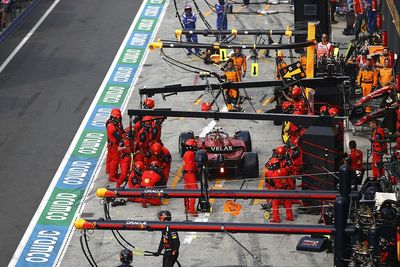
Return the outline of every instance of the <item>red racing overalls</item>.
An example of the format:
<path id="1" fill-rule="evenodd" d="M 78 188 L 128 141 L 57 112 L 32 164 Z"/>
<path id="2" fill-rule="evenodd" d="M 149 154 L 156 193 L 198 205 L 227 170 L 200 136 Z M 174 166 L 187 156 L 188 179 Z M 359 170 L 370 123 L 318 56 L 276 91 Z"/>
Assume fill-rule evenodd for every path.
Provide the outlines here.
<path id="1" fill-rule="evenodd" d="M 197 171 L 197 167 L 195 159 L 195 152 L 191 150 L 187 150 L 189 151 L 186 151 L 183 157 L 183 164 L 184 184 L 184 188 L 187 189 L 198 189 L 197 182 L 197 177 L 196 175 Z M 196 199 L 194 198 L 186 198 L 185 201 L 185 208 L 187 212 L 193 214 L 197 214 L 196 210 L 195 209 L 195 205 Z"/>

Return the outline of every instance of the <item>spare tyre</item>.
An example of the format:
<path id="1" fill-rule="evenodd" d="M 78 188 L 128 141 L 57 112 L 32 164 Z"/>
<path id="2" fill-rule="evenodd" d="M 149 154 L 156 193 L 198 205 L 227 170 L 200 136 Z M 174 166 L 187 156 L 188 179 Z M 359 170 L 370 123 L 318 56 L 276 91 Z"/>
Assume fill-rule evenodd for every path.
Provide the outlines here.
<path id="1" fill-rule="evenodd" d="M 258 154 L 254 152 L 245 152 L 242 157 L 241 162 L 240 171 L 241 169 L 242 178 L 245 179 L 254 178 L 258 178 L 259 176 L 259 165 Z"/>

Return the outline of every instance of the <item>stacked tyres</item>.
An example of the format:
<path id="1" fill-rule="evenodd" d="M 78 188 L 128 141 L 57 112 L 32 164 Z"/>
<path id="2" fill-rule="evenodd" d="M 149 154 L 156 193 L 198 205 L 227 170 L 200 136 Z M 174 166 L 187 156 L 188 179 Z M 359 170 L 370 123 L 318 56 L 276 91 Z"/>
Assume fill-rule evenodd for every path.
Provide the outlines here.
<path id="1" fill-rule="evenodd" d="M 243 179 L 256 178 L 260 177 L 259 176 L 259 165 L 258 154 L 254 152 L 245 152 L 242 157 L 240 164 L 240 172 Z"/>
<path id="2" fill-rule="evenodd" d="M 234 137 L 239 140 L 241 140 L 245 143 L 246 147 L 246 152 L 251 152 L 252 150 L 252 144 L 251 137 L 249 131 L 245 131 L 240 130 L 236 131 Z"/>
<path id="3" fill-rule="evenodd" d="M 192 139 L 194 139 L 194 133 L 191 131 L 187 131 L 189 132 L 184 132 L 180 133 L 178 143 L 178 148 L 180 156 L 183 157 L 184 153 L 185 155 L 186 149 L 185 144 L 187 140 Z"/>

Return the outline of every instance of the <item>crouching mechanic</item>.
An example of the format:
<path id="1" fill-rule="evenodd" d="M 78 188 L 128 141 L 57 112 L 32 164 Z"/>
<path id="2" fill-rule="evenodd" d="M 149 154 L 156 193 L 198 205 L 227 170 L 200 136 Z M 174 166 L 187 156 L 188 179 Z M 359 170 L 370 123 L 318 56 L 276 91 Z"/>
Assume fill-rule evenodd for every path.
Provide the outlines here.
<path id="1" fill-rule="evenodd" d="M 197 149 L 197 143 L 194 139 L 190 139 L 185 142 L 186 151 L 183 157 L 183 163 L 184 185 L 184 189 L 198 189 L 197 182 L 197 167 L 195 159 L 195 152 Z M 197 211 L 195 210 L 195 206 L 196 198 L 184 198 L 185 208 L 185 212 L 197 217 L 198 215 Z"/>
<path id="2" fill-rule="evenodd" d="M 150 158 L 149 162 L 157 161 L 159 163 L 164 175 L 166 183 L 168 182 L 170 169 L 171 165 L 171 159 L 172 161 L 171 155 L 168 149 L 160 143 L 153 143 L 150 148 L 150 152 L 149 154 L 145 156 L 149 156 Z"/>
<path id="3" fill-rule="evenodd" d="M 142 175 L 145 169 L 144 163 L 141 161 L 136 161 L 134 164 L 133 169 L 130 173 L 128 179 L 128 187 L 131 188 L 140 188 L 140 186 L 142 179 Z"/>
<path id="4" fill-rule="evenodd" d="M 279 158 L 272 158 L 269 163 L 268 169 L 265 175 L 265 179 L 267 187 L 267 189 L 284 190 L 288 190 L 289 188 L 293 188 L 292 181 L 288 177 L 288 172 L 286 168 L 282 167 Z M 286 200 L 272 199 L 272 209 L 273 219 L 269 222 L 280 223 L 279 205 L 282 202 L 286 210 L 286 220 L 293 221 L 292 204 L 292 200 Z"/>
<path id="5" fill-rule="evenodd" d="M 162 232 L 160 243 L 157 252 L 153 256 L 159 256 L 164 249 L 163 262 L 163 267 L 172 267 L 177 261 L 179 254 L 180 241 L 177 231 L 171 230 L 168 225 Z M 158 217 L 160 221 L 171 221 L 172 217 L 170 211 L 166 210 L 162 210 L 158 212 Z"/>
<path id="6" fill-rule="evenodd" d="M 154 161 L 150 163 L 149 170 L 144 171 L 142 176 L 141 187 L 144 188 L 153 188 L 158 189 L 165 188 L 166 186 L 166 181 L 163 173 L 157 161 Z M 159 206 L 161 205 L 161 201 L 159 197 L 155 197 L 153 198 L 144 198 L 140 199 L 142 204 L 142 208 L 147 208 L 147 204 L 149 204 L 155 206 Z M 137 198 L 135 202 L 139 202 Z"/>

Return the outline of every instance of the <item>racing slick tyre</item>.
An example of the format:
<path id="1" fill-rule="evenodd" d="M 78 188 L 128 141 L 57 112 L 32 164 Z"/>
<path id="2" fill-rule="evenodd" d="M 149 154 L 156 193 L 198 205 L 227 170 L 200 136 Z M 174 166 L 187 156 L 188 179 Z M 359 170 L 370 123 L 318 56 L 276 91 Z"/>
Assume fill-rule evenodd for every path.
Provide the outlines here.
<path id="1" fill-rule="evenodd" d="M 182 158 L 185 153 L 186 151 L 185 145 L 186 141 L 190 139 L 194 139 L 194 133 L 190 131 L 187 132 L 184 132 L 180 133 L 179 137 L 178 146 L 179 153 Z"/>
<path id="2" fill-rule="evenodd" d="M 258 178 L 259 176 L 259 165 L 258 154 L 254 152 L 245 152 L 242 157 L 241 162 L 240 170 L 241 170 L 242 177 L 243 179 L 254 178 Z"/>
<path id="3" fill-rule="evenodd" d="M 252 152 L 252 144 L 251 137 L 249 131 L 245 131 L 237 130 L 234 135 L 238 140 L 242 140 L 245 143 L 246 147 L 246 152 Z"/>

